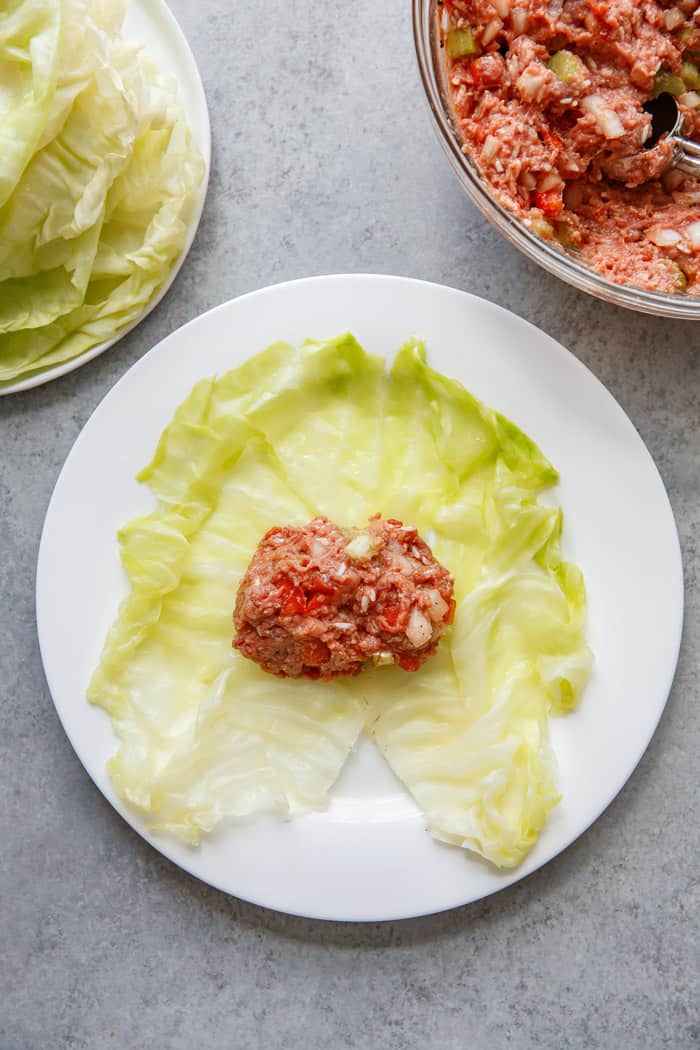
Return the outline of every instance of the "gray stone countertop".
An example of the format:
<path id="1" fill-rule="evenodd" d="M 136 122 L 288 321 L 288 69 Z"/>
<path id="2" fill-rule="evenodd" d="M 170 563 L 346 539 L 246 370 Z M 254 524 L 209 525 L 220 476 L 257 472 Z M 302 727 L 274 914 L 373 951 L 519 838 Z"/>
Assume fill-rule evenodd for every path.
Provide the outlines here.
<path id="1" fill-rule="evenodd" d="M 602 304 L 556 281 L 507 245 L 465 198 L 432 134 L 414 62 L 408 0 L 385 3 L 289 0 L 244 5 L 224 0 L 171 0 L 202 69 L 213 122 L 213 170 L 203 222 L 188 260 L 165 300 L 146 321 L 108 353 L 59 381 L 0 401 L 0 831 L 0 1050 L 212 1050 L 222 1048 L 461 1048 L 686 1050 L 700 1044 L 698 969 L 698 728 L 700 721 L 698 552 L 700 472 L 700 326 L 645 317 Z M 202 885 L 166 861 L 127 826 L 95 789 L 63 734 L 44 681 L 33 619 L 35 564 L 43 516 L 61 464 L 92 409 L 126 369 L 166 334 L 208 308 L 257 287 L 304 275 L 348 271 L 406 274 L 460 287 L 510 308 L 561 341 L 602 379 L 630 416 L 654 457 L 670 494 L 684 551 L 687 601 L 684 641 L 673 693 L 652 744 L 621 795 L 583 837 L 543 870 L 495 897 L 433 918 L 367 926 L 304 921 L 249 906 Z"/>

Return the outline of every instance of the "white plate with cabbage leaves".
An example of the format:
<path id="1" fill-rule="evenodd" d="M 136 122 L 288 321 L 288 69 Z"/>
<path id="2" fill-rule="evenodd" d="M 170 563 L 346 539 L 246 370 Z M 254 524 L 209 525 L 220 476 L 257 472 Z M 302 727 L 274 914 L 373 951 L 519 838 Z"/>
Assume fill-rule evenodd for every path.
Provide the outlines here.
<path id="1" fill-rule="evenodd" d="M 26 389 L 63 375 L 108 349 L 155 307 L 171 285 L 193 241 L 206 195 L 210 154 L 210 127 L 205 95 L 192 53 L 165 0 L 16 0 L 11 17 L 0 16 L 0 53 L 5 89 L 0 106 L 3 128 L 3 155 L 0 159 L 0 394 Z"/>
<path id="2" fill-rule="evenodd" d="M 326 919 L 377 920 L 416 916 L 464 904 L 503 888 L 544 864 L 581 834 L 619 792 L 644 751 L 663 710 L 676 666 L 682 622 L 682 572 L 676 528 L 663 484 L 636 430 L 608 392 L 580 362 L 553 340 L 512 314 L 460 291 L 402 278 L 357 275 L 313 278 L 264 289 L 223 305 L 175 332 L 133 366 L 100 404 L 75 443 L 57 483 L 44 524 L 37 575 L 37 612 L 42 657 L 56 708 L 79 757 L 101 791 L 139 833 L 178 865 L 228 893 L 282 911 Z M 375 510 L 417 524 L 455 576 L 458 606 L 452 633 L 419 673 L 380 667 L 334 684 L 272 678 L 230 649 L 236 584 L 261 534 L 271 525 L 308 520 L 320 511 L 345 524 L 359 524 Z M 115 535 L 121 529 L 123 568 Z"/>

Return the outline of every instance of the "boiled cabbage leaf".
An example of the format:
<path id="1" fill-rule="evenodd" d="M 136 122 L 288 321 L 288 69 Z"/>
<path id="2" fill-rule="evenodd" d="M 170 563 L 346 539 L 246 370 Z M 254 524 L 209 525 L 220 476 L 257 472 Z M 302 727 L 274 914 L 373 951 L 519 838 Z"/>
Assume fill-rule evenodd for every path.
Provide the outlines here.
<path id="1" fill-rule="evenodd" d="M 585 595 L 581 572 L 561 557 L 562 511 L 538 501 L 539 492 L 556 484 L 558 474 L 527 435 L 428 364 L 424 346 L 414 339 L 400 350 L 387 374 L 384 359 L 366 354 L 350 334 L 293 347 L 277 342 L 232 372 L 198 382 L 163 433 L 151 461 L 138 476 L 158 499 L 155 511 L 126 525 L 120 533 L 121 556 L 130 584 L 87 694 L 110 713 L 121 744 L 108 766 L 119 794 L 145 812 L 152 826 L 192 843 L 222 820 L 272 809 L 286 816 L 325 806 L 334 781 L 363 728 L 424 812 L 434 837 L 471 849 L 497 865 L 511 868 L 529 852 L 559 796 L 547 720 L 574 707 L 588 678 L 592 658 L 584 639 Z M 326 682 L 280 680 L 266 674 L 232 649 L 232 610 L 238 583 L 262 534 L 274 524 L 302 523 L 321 513 L 344 525 L 360 524 L 377 511 L 414 523 L 455 576 L 456 617 L 437 654 L 414 674 L 393 667 L 369 669 L 356 678 Z"/>
<path id="2" fill-rule="evenodd" d="M 8 0 L 0 13 L 0 209 L 6 203 L 40 142 L 49 114 L 57 82 L 61 31 L 61 9 L 58 0 Z"/>

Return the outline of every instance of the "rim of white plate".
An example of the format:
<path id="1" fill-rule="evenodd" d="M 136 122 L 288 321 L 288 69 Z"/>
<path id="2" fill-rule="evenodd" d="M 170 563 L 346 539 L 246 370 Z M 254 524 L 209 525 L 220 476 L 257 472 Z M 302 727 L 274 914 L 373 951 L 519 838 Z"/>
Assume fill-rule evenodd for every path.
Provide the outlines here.
<path id="1" fill-rule="evenodd" d="M 162 45 L 167 43 L 167 50 L 173 57 L 171 72 L 176 76 L 180 97 L 187 115 L 192 137 L 204 160 L 205 170 L 191 219 L 187 238 L 181 253 L 162 286 L 140 315 L 113 337 L 70 360 L 44 370 L 38 369 L 21 379 L 0 384 L 0 396 L 16 393 L 37 387 L 76 370 L 108 350 L 137 327 L 159 304 L 172 286 L 188 255 L 200 224 L 208 189 L 211 163 L 211 126 L 206 96 L 197 62 L 181 27 L 165 0 L 130 0 L 125 25 L 129 36 L 129 18 L 140 7 L 150 19 L 162 19 L 164 25 L 157 41 Z M 155 45 L 154 38 L 139 37 L 149 55 Z"/>
<path id="2" fill-rule="evenodd" d="M 663 481 L 652 457 L 632 422 L 612 394 L 587 366 L 561 344 L 531 323 L 496 304 L 455 288 L 417 279 L 387 275 L 359 274 L 336 274 L 308 277 L 264 287 L 228 301 L 194 318 L 162 340 L 134 364 L 114 385 L 97 406 L 78 436 L 59 474 L 47 511 L 39 548 L 36 585 L 37 620 L 40 649 L 47 681 L 58 716 L 78 758 L 99 790 L 129 825 L 159 852 L 189 874 L 225 893 L 253 904 L 294 915 L 322 920 L 367 922 L 394 921 L 432 914 L 471 903 L 513 885 L 547 864 L 579 838 L 610 805 L 630 778 L 647 749 L 665 709 L 676 672 L 682 636 L 684 605 L 684 586 L 681 551 L 676 523 Z M 49 579 L 46 549 L 54 504 L 72 456 L 89 433 L 92 423 L 106 401 L 148 360 L 168 351 L 168 342 L 206 317 L 231 309 L 233 304 L 247 303 L 272 294 L 313 285 L 319 294 L 324 284 L 349 282 L 357 286 L 363 282 L 395 283 L 445 292 L 477 303 L 479 308 L 504 316 L 533 331 L 548 344 L 550 351 L 568 359 L 570 365 L 606 400 L 626 426 L 652 474 L 669 533 L 668 555 L 673 569 L 669 573 L 675 594 L 673 623 L 670 627 L 664 665 L 664 683 L 658 705 L 630 761 L 616 772 L 614 785 L 606 797 L 566 839 L 542 856 L 530 854 L 515 870 L 499 874 L 499 884 L 482 892 L 453 894 L 436 906 L 402 908 L 390 914 L 371 911 L 328 909 L 317 903 L 310 907 L 295 908 L 256 894 L 235 891 L 219 878 L 213 878 L 199 870 L 195 852 L 192 861 L 180 852 L 173 841 L 150 834 L 139 822 L 139 816 L 122 802 L 107 783 L 100 783 L 100 771 L 81 751 L 54 696 L 51 665 L 48 659 L 48 627 L 42 616 L 41 596 Z"/>

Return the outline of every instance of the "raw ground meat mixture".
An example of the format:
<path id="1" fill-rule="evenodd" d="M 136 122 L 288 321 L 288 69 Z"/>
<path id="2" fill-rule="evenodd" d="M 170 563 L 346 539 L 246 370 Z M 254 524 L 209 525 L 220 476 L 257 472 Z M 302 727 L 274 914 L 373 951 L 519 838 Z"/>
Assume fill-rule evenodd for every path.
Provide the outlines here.
<path id="1" fill-rule="evenodd" d="M 365 529 L 343 529 L 322 516 L 303 526 L 272 527 L 262 539 L 239 586 L 233 618 L 236 630 L 233 646 L 268 672 L 283 677 L 330 678 L 358 673 L 369 660 L 381 665 L 395 663 L 407 671 L 417 670 L 436 649 L 440 638 L 454 617 L 453 577 L 436 559 L 415 528 L 393 519 L 385 520 L 376 515 Z"/>
<path id="2" fill-rule="evenodd" d="M 669 168 L 671 143 L 665 136 L 654 148 L 643 149 L 651 134 L 651 116 L 641 107 L 664 90 L 674 95 L 684 118 L 683 134 L 700 142 L 700 0 L 679 0 L 675 3 L 636 0 L 439 0 L 438 15 L 455 118 L 469 153 L 506 207 L 519 215 L 539 236 L 558 240 L 592 268 L 615 282 L 658 291 L 700 294 L 700 179 Z"/>

